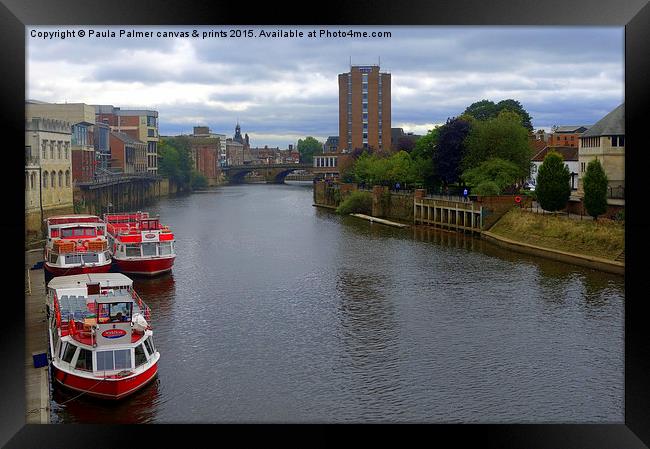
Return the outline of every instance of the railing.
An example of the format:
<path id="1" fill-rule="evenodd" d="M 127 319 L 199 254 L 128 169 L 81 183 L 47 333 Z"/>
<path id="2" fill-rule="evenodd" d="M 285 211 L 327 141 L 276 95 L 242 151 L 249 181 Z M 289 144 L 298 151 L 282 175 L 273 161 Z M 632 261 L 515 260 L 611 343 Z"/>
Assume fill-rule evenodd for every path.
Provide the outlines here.
<path id="1" fill-rule="evenodd" d="M 618 186 L 616 187 L 608 187 L 607 196 L 607 198 L 614 199 L 623 199 L 625 198 L 624 191 L 624 186 Z"/>

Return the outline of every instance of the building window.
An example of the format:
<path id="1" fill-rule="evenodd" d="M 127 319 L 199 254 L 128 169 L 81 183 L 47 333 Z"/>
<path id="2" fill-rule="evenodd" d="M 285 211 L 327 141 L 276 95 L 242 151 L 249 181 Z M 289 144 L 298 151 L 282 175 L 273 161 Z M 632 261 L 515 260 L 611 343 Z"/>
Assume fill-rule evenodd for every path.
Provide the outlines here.
<path id="1" fill-rule="evenodd" d="M 43 140 L 42 145 L 41 143 L 42 149 L 42 157 L 43 159 L 47 159 L 47 145 L 46 140 Z"/>
<path id="2" fill-rule="evenodd" d="M 36 176 L 35 173 L 32 173 L 30 177 L 30 185 L 31 189 L 34 189 L 35 184 L 35 180 Z"/>
<path id="3" fill-rule="evenodd" d="M 54 188 L 56 184 L 56 172 L 52 171 L 51 174 L 51 187 Z"/>
<path id="4" fill-rule="evenodd" d="M 612 147 L 623 147 L 624 145 L 624 136 L 611 136 L 611 142 Z"/>
<path id="5" fill-rule="evenodd" d="M 58 183 L 59 187 L 63 187 L 63 172 L 61 171 L 59 171 L 58 176 Z"/>
<path id="6" fill-rule="evenodd" d="M 581 172 L 584 173 L 585 171 L 586 164 L 587 163 L 583 162 L 581 164 Z"/>
<path id="7" fill-rule="evenodd" d="M 61 159 L 62 157 L 62 147 L 63 143 L 60 141 L 58 141 L 57 144 L 57 153 L 58 159 Z"/>
<path id="8" fill-rule="evenodd" d="M 48 186 L 49 178 L 49 174 L 46 170 L 43 174 L 43 187 L 45 190 Z"/>
<path id="9" fill-rule="evenodd" d="M 65 175 L 65 179 L 66 187 L 69 187 L 70 185 L 70 174 L 69 170 L 66 170 Z"/>
<path id="10" fill-rule="evenodd" d="M 66 142 L 64 145 L 64 156 L 67 161 L 69 158 L 69 144 Z"/>

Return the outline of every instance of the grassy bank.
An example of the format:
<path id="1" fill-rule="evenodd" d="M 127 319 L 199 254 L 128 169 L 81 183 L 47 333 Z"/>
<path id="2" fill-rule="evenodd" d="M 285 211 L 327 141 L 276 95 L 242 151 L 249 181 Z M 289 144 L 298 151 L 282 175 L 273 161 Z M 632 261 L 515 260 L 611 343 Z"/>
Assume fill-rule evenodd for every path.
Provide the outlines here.
<path id="1" fill-rule="evenodd" d="M 624 249 L 624 224 L 607 220 L 595 222 L 591 220 L 580 221 L 563 216 L 545 215 L 514 209 L 501 218 L 489 231 L 500 236 L 525 243 L 578 254 L 600 257 L 605 259 L 614 260 Z"/>

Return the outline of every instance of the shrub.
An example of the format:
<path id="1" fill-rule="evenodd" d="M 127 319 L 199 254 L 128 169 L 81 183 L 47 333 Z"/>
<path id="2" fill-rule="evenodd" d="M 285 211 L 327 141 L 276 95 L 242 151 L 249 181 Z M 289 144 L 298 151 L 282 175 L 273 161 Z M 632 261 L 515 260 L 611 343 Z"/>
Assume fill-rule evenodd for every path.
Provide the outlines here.
<path id="1" fill-rule="evenodd" d="M 372 211 L 372 195 L 370 192 L 360 191 L 354 191 L 337 207 L 336 211 L 338 214 L 345 215 L 353 213 L 357 213 L 370 214 Z"/>
<path id="2" fill-rule="evenodd" d="M 191 178 L 191 188 L 194 190 L 203 189 L 208 187 L 208 182 L 206 177 L 200 173 L 198 172 L 193 172 Z"/>

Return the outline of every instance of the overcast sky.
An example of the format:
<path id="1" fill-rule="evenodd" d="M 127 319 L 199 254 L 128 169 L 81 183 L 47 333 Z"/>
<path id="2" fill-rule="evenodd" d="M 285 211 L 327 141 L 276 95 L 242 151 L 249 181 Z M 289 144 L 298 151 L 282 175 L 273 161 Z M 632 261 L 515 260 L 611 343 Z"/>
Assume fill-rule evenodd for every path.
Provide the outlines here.
<path id="1" fill-rule="evenodd" d="M 463 111 L 469 104 L 486 98 L 495 102 L 509 98 L 517 99 L 532 116 L 533 127 L 549 129 L 554 125 L 593 124 L 624 101 L 624 27 L 342 27 L 307 26 L 281 28 L 303 31 L 303 38 L 201 38 L 203 31 L 231 29 L 235 27 L 86 27 L 33 27 L 27 29 L 27 98 L 50 102 L 78 102 L 158 110 L 161 135 L 191 133 L 193 126 L 206 125 L 214 132 L 232 135 L 237 119 L 254 146 L 285 146 L 309 135 L 323 141 L 330 135 L 338 135 L 338 73 L 347 72 L 351 57 L 352 65 L 381 63 L 381 70 L 392 73 L 392 126 L 421 134 Z M 309 38 L 309 30 L 390 31 L 390 38 Z M 119 29 L 141 31 L 198 31 L 199 38 L 120 38 Z M 86 36 L 46 39 L 31 36 L 32 32 L 85 30 Z M 87 37 L 90 29 L 97 31 L 113 30 L 119 36 L 114 38 Z M 236 27 L 253 30 L 256 36 L 262 31 L 277 31 L 279 27 Z"/>

